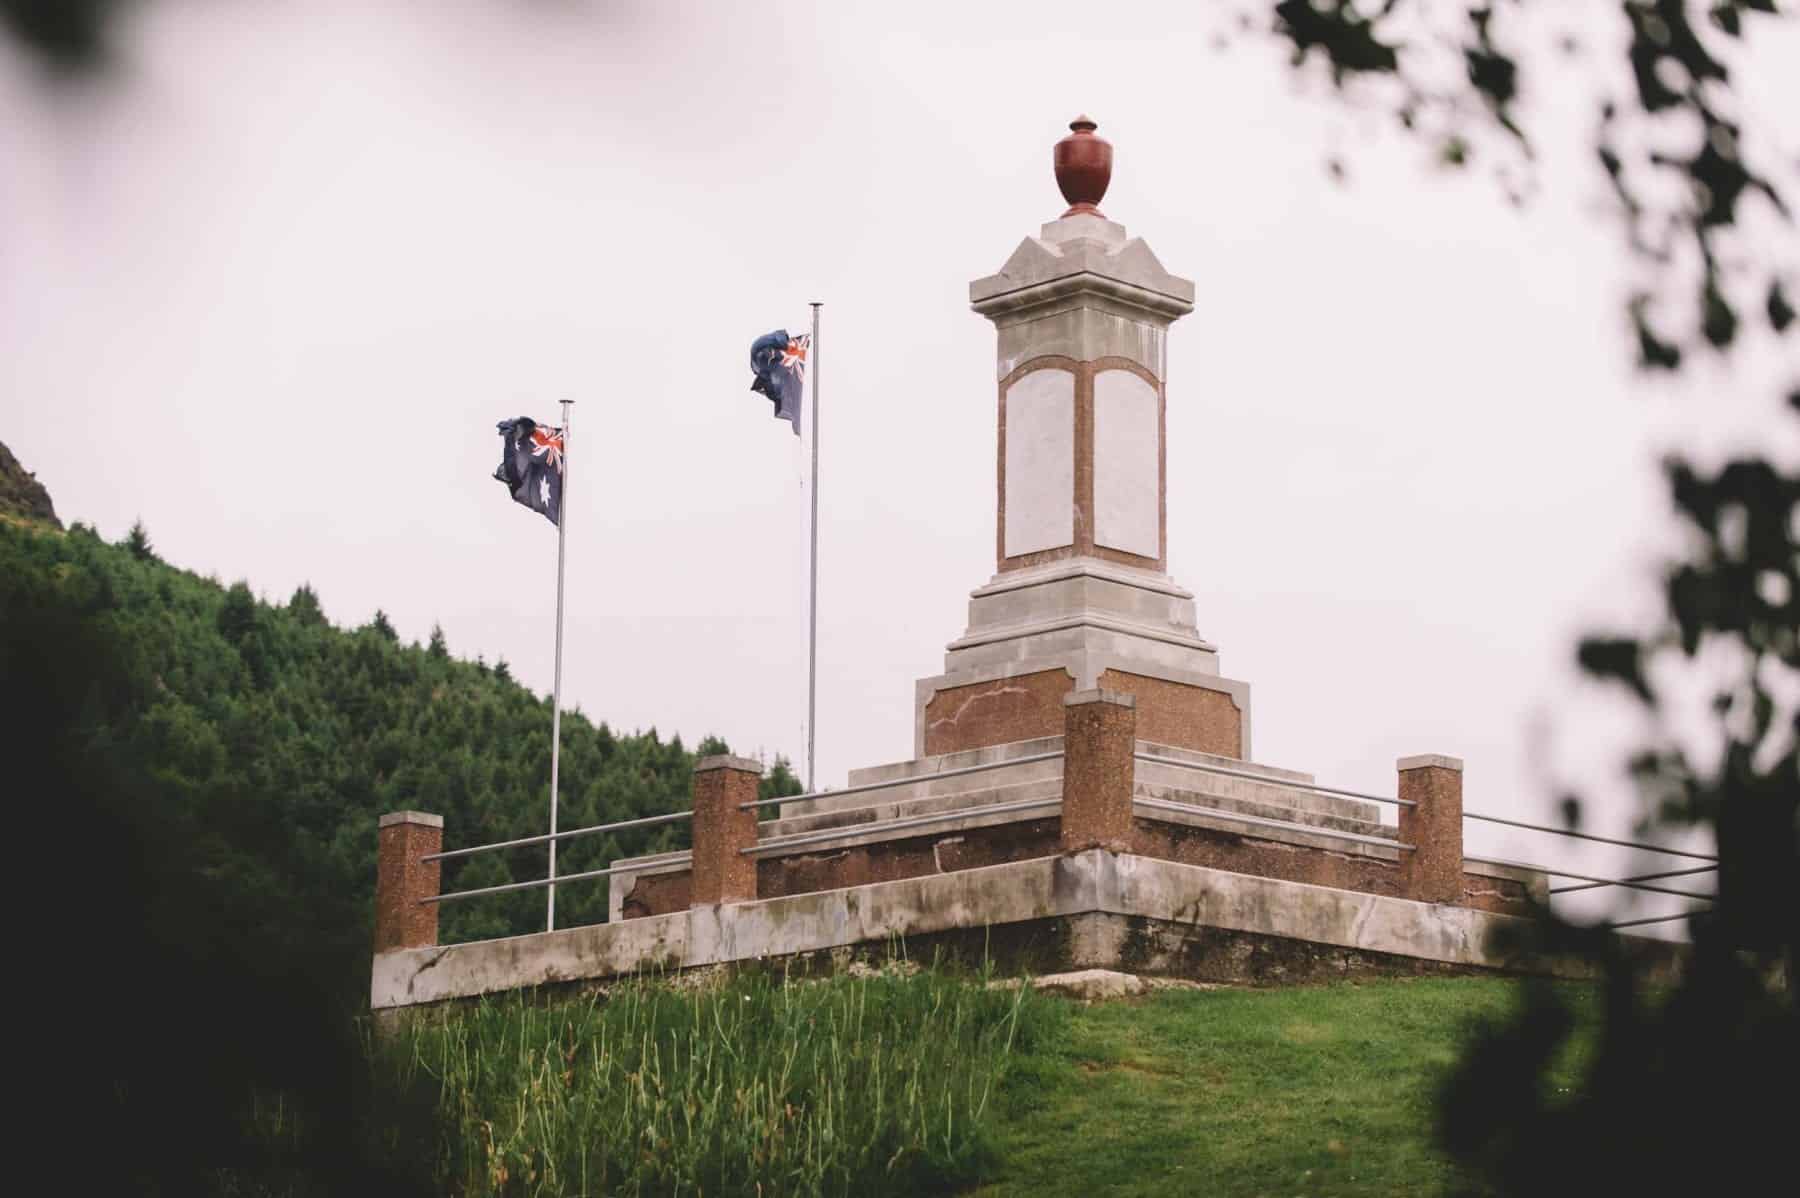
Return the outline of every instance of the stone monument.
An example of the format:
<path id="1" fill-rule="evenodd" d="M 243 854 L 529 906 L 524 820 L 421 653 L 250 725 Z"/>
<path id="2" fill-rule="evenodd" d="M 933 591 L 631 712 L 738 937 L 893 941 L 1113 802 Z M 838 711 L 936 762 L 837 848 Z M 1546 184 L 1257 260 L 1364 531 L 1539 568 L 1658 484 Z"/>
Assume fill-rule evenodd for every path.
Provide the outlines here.
<path id="1" fill-rule="evenodd" d="M 916 682 L 913 757 L 854 770 L 843 789 L 757 804 L 758 763 L 730 757 L 706 758 L 694 771 L 692 848 L 616 860 L 604 871 L 611 892 L 608 924 L 442 948 L 423 909 L 439 900 L 434 816 L 403 812 L 382 819 L 377 947 L 370 998 L 378 1012 L 522 986 L 780 958 L 837 963 L 856 953 L 880 955 L 902 940 L 973 954 L 1003 953 L 1027 968 L 1117 968 L 1229 981 L 1340 977 L 1359 972 L 1516 968 L 1490 932 L 1549 896 L 1541 871 L 1463 856 L 1462 761 L 1436 753 L 1399 759 L 1393 797 L 1319 787 L 1309 774 L 1250 759 L 1248 685 L 1220 675 L 1217 648 L 1198 633 L 1193 597 L 1167 573 L 1167 329 L 1193 309 L 1194 284 L 1168 272 L 1144 242 L 1101 213 L 1113 152 L 1084 116 L 1054 148 L 1055 174 L 1069 209 L 1020 243 L 998 272 L 971 283 L 971 305 L 997 328 L 996 573 L 971 595 L 967 630 L 948 646 L 942 673 Z M 1396 823 L 1382 819 L 1382 802 L 1401 808 Z"/>
<path id="2" fill-rule="evenodd" d="M 917 681 L 914 751 L 928 757 L 1061 733 L 1064 695 L 1098 687 L 1135 696 L 1141 739 L 1239 760 L 1250 757 L 1249 684 L 1220 676 L 1217 648 L 1197 632 L 1193 596 L 1167 574 L 1166 330 L 1193 308 L 1194 284 L 1167 271 L 1145 242 L 1102 214 L 1098 206 L 1110 180 L 1112 148 L 1084 115 L 1054 150 L 1056 180 L 1070 208 L 1020 244 L 997 273 L 970 283 L 971 306 L 996 325 L 997 431 L 996 576 L 971 594 L 967 631 L 947 647 L 943 673 Z"/>

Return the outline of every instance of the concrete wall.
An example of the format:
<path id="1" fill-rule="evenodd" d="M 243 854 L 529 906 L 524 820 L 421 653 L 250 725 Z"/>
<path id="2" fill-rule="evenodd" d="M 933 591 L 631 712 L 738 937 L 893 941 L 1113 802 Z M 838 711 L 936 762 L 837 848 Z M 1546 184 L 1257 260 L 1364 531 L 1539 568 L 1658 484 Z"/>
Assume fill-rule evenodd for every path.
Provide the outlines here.
<path id="1" fill-rule="evenodd" d="M 758 862 L 757 897 L 773 898 L 960 871 L 1051 856 L 1058 852 L 1059 828 L 1054 810 L 985 816 L 979 807 L 971 807 L 966 818 L 912 831 L 850 825 L 837 840 L 764 857 Z M 1140 810 L 1132 822 L 1130 851 L 1141 856 L 1246 874 L 1394 896 L 1404 892 L 1398 850 L 1330 837 L 1331 825 L 1356 825 L 1343 817 L 1320 816 L 1320 832 L 1245 828 L 1222 809 L 1195 805 L 1191 813 Z M 690 904 L 686 856 L 672 853 L 661 860 L 659 871 L 634 878 L 622 894 L 616 918 L 633 919 L 679 912 Z M 1458 904 L 1504 914 L 1525 915 L 1534 889 L 1542 890 L 1542 877 L 1500 867 L 1469 865 Z M 1235 806 L 1252 816 L 1274 810 L 1242 801 Z"/>
<path id="2" fill-rule="evenodd" d="M 1038 968 L 1109 967 L 1226 980 L 1281 980 L 1343 971 L 1527 970 L 1566 973 L 1560 962 L 1521 959 L 1503 948 L 1504 932 L 1522 921 L 1489 912 L 1267 878 L 1097 850 L 809 894 L 706 907 L 615 923 L 470 944 L 399 950 L 375 956 L 370 1001 L 377 1012 L 534 986 L 597 982 L 647 971 L 736 966 L 845 951 L 880 951 L 948 936 L 973 951 L 1030 952 Z"/>

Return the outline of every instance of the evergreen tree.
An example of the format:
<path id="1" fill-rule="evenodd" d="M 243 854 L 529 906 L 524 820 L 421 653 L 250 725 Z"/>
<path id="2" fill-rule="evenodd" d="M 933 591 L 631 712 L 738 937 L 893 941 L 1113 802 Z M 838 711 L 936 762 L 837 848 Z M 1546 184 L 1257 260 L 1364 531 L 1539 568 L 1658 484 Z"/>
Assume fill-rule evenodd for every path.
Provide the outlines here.
<path id="1" fill-rule="evenodd" d="M 157 560 L 145 526 L 141 519 L 135 521 L 129 532 L 125 543 L 127 549 L 136 560 L 143 561 Z"/>
<path id="2" fill-rule="evenodd" d="M 118 677 L 104 683 L 108 702 L 73 731 L 126 804 L 141 800 L 189 826 L 219 918 L 275 949 L 330 951 L 332 985 L 351 1002 L 366 996 L 376 817 L 387 811 L 418 807 L 444 816 L 448 843 L 468 845 L 541 833 L 550 757 L 550 720 L 546 699 L 480 664 L 451 658 L 439 630 L 434 647 L 404 647 L 382 635 L 339 631 L 324 621 L 313 589 L 303 585 L 279 608 L 259 602 L 246 582 L 226 588 L 95 537 L 0 521 L 0 629 L 35 628 L 45 619 L 92 626 L 117 641 Z M 679 811 L 690 804 L 693 756 L 652 732 L 623 736 L 571 709 L 563 713 L 562 783 L 570 827 Z M 530 932 L 541 922 L 541 897 L 526 892 L 445 906 L 444 941 Z M 569 871 L 603 867 L 616 857 L 685 848 L 687 827 L 677 824 L 575 840 L 558 850 Z M 442 884 L 450 889 L 543 876 L 543 852 L 524 850 L 447 863 Z M 572 885 L 557 903 L 571 924 L 606 919 L 606 885 Z M 22 674 L 0 659 L 0 699 L 11 711 L 34 704 Z M 723 740 L 708 737 L 704 747 L 729 752 Z"/>
<path id="3" fill-rule="evenodd" d="M 238 581 L 227 591 L 216 620 L 217 628 L 226 640 L 235 646 L 239 646 L 255 629 L 258 617 L 258 605 L 246 582 Z"/>
<path id="4" fill-rule="evenodd" d="M 434 623 L 431 633 L 427 653 L 433 660 L 442 660 L 448 657 L 447 642 L 442 626 Z"/>
<path id="5" fill-rule="evenodd" d="M 759 785 L 759 798 L 766 799 L 800 794 L 804 791 L 801 782 L 793 772 L 789 760 L 783 755 L 777 754 L 773 766 L 769 768 Z"/>
<path id="6" fill-rule="evenodd" d="M 385 612 L 378 608 L 371 622 L 370 627 L 379 637 L 390 643 L 398 643 L 397 633 Z"/>
<path id="7" fill-rule="evenodd" d="M 325 619 L 318 596 L 310 585 L 304 583 L 294 591 L 287 608 L 290 615 L 302 625 L 312 627 L 324 625 Z"/>

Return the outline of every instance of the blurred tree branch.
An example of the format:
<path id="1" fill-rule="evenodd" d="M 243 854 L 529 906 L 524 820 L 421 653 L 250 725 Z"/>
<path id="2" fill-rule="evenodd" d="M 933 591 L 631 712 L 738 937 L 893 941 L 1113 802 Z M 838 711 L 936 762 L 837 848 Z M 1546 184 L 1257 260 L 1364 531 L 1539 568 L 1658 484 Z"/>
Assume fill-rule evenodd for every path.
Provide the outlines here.
<path id="1" fill-rule="evenodd" d="M 109 27 L 124 0 L 0 0 L 0 21 L 16 41 L 60 75 L 84 75 L 100 70 L 110 59 Z"/>
<path id="2" fill-rule="evenodd" d="M 1602 1036 L 1577 1094 L 1553 1094 L 1546 1080 L 1576 1024 L 1563 993 L 1541 982 L 1526 987 L 1516 1016 L 1477 1035 L 1444 1089 L 1439 1133 L 1446 1148 L 1503 1192 L 1537 1194 L 1751 1192 L 1791 1175 L 1792 1087 L 1800 1069 L 1800 1017 L 1793 995 L 1800 941 L 1800 473 L 1753 453 L 1708 470 L 1675 456 L 1664 464 L 1670 497 L 1691 547 L 1664 568 L 1664 612 L 1647 629 L 1585 638 L 1577 659 L 1589 675 L 1618 684 L 1647 714 L 1654 732 L 1626 765 L 1641 797 L 1641 827 L 1712 829 L 1721 861 L 1713 910 L 1692 919 L 1692 958 L 1677 981 L 1652 977 L 1625 940 L 1606 928 L 1571 925 L 1546 910 L 1519 946 L 1588 963 L 1603 981 Z M 1752 142 L 1731 109 L 1739 101 L 1719 45 L 1756 36 L 1757 21 L 1779 16 L 1774 0 L 1622 0 L 1616 7 L 1630 90 L 1615 96 L 1597 70 L 1595 156 L 1615 200 L 1623 239 L 1647 280 L 1624 297 L 1637 364 L 1648 372 L 1678 372 L 1702 349 L 1727 360 L 1745 340 L 1746 321 L 1761 320 L 1777 346 L 1794 341 L 1793 266 L 1755 238 L 1750 205 L 1759 203 L 1778 229 L 1793 227 L 1785 192 L 1800 164 L 1771 162 L 1772 148 Z M 1404 128 L 1440 141 L 1439 160 L 1455 168 L 1469 163 L 1472 121 L 1484 121 L 1528 160 L 1535 140 L 1518 102 L 1523 89 L 1554 68 L 1519 51 L 1528 1 L 1432 5 L 1420 0 L 1282 0 L 1274 5 L 1274 33 L 1291 44 L 1296 67 L 1321 58 L 1340 93 L 1371 79 L 1393 84 L 1395 114 Z M 1698 751 L 1671 726 L 1678 699 L 1703 681 L 1695 659 L 1704 652 L 1729 664 L 1709 675 L 1716 737 Z M 1461 54 L 1462 84 L 1425 81 L 1408 48 L 1451 45 Z M 1800 415 L 1800 369 L 1787 382 L 1787 416 Z M 1569 798 L 1566 819 L 1577 822 L 1582 805 Z"/>

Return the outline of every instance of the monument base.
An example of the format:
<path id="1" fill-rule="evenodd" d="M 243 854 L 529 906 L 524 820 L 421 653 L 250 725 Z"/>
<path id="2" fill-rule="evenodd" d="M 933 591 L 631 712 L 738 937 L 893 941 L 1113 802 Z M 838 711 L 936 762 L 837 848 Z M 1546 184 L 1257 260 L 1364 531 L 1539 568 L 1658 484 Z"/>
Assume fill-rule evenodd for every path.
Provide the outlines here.
<path id="1" fill-rule="evenodd" d="M 915 754 L 929 757 L 1062 733 L 1062 697 L 1075 690 L 1103 689 L 1131 694 L 1137 701 L 1139 736 L 1153 742 L 1241 760 L 1250 758 L 1249 684 L 1219 675 L 1217 648 L 1197 634 L 1193 596 L 1161 573 L 1090 557 L 1077 557 L 1003 573 L 971 594 L 968 631 L 947 647 L 944 674 L 918 680 L 915 692 Z"/>

